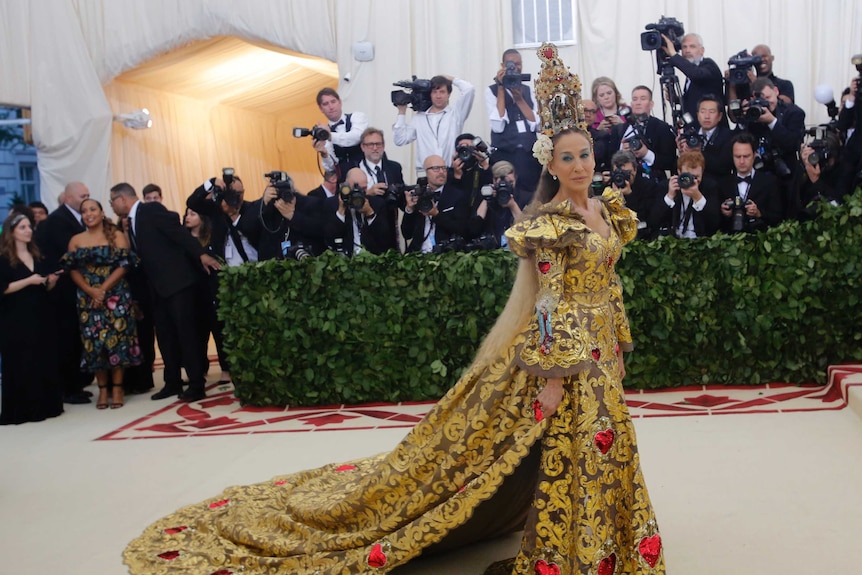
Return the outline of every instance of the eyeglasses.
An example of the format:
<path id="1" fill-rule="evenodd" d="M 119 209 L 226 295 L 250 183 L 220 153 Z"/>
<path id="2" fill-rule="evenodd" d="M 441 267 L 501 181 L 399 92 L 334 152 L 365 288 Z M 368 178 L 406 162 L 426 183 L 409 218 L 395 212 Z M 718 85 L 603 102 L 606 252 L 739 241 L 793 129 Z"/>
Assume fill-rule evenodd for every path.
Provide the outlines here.
<path id="1" fill-rule="evenodd" d="M 385 145 L 384 144 L 383 142 L 365 142 L 361 144 L 363 146 L 371 148 L 381 148 Z"/>
<path id="2" fill-rule="evenodd" d="M 445 170 L 448 168 L 444 165 L 442 166 L 430 166 L 426 168 L 426 171 L 440 171 Z"/>
<path id="3" fill-rule="evenodd" d="M 584 108 L 584 112 L 587 113 L 595 113 L 597 112 L 597 108 Z"/>

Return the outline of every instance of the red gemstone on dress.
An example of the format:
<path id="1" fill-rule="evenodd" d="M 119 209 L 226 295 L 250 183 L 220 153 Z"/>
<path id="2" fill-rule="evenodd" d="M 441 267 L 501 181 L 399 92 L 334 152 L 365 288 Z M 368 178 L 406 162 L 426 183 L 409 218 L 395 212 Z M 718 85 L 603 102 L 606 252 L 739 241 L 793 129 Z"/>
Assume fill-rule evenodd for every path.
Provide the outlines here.
<path id="1" fill-rule="evenodd" d="M 384 552 L 383 552 L 381 544 L 378 543 L 373 546 L 369 554 L 367 562 L 370 567 L 379 568 L 385 566 L 387 562 L 387 558 Z"/>
<path id="2" fill-rule="evenodd" d="M 279 480 L 274 483 L 274 485 L 280 486 L 283 485 L 284 485 L 288 482 L 285 480 Z"/>
<path id="3" fill-rule="evenodd" d="M 549 272 L 551 267 L 551 263 L 548 261 L 542 261 L 538 263 L 538 266 L 539 270 L 543 275 L 548 273 Z"/>
<path id="4" fill-rule="evenodd" d="M 212 575 L 233 575 L 234 572 L 227 569 L 222 569 L 209 574 Z"/>
<path id="5" fill-rule="evenodd" d="M 600 561 L 597 572 L 598 575 L 614 575 L 617 559 L 615 553 L 604 558 Z"/>
<path id="6" fill-rule="evenodd" d="M 592 356 L 596 362 L 599 360 L 601 356 L 601 352 L 599 348 L 594 348 L 591 352 Z"/>
<path id="7" fill-rule="evenodd" d="M 618 343 L 617 343 L 614 350 L 616 355 L 619 355 L 620 351 L 620 347 Z"/>
<path id="8" fill-rule="evenodd" d="M 660 556 L 662 545 L 660 535 L 658 533 L 650 537 L 644 537 L 640 542 L 638 546 L 639 553 L 652 569 L 656 565 Z"/>
<path id="9" fill-rule="evenodd" d="M 339 466 L 334 471 L 341 472 L 355 470 L 357 466 L 347 464 Z"/>
<path id="10" fill-rule="evenodd" d="M 158 555 L 158 557 L 164 560 L 170 561 L 176 559 L 181 554 L 178 550 L 176 550 L 165 552 Z"/>
<path id="11" fill-rule="evenodd" d="M 613 443 L 615 436 L 613 429 L 606 429 L 595 434 L 594 443 L 603 455 L 609 451 Z"/>
<path id="12" fill-rule="evenodd" d="M 537 575 L 560 575 L 561 572 L 559 566 L 554 563 L 547 563 L 545 560 L 541 559 L 536 562 L 534 569 L 536 574 Z"/>
<path id="13" fill-rule="evenodd" d="M 230 503 L 230 499 L 222 499 L 224 500 L 217 501 L 210 504 L 208 505 L 209 509 L 216 509 L 224 506 L 229 504 Z"/>
<path id="14" fill-rule="evenodd" d="M 164 533 L 171 535 L 177 534 L 182 532 L 188 529 L 188 527 L 186 526 L 177 526 L 179 527 L 168 528 L 164 529 Z"/>
<path id="15" fill-rule="evenodd" d="M 541 422 L 544 418 L 544 416 L 540 400 L 535 400 L 533 403 L 534 416 L 537 422 Z"/>
<path id="16" fill-rule="evenodd" d="M 607 261 L 607 265 L 609 268 L 612 267 L 613 263 L 613 258 L 612 256 L 608 256 Z"/>
<path id="17" fill-rule="evenodd" d="M 554 54 L 553 49 L 549 47 L 543 50 L 543 56 L 547 59 L 552 59 Z"/>

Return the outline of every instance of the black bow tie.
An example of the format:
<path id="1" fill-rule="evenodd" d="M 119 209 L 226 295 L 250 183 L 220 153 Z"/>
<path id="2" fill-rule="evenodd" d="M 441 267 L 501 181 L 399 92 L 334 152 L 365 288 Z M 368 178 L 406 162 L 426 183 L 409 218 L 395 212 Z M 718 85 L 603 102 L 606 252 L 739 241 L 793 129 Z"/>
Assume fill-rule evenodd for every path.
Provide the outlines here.
<path id="1" fill-rule="evenodd" d="M 751 175 L 743 177 L 737 176 L 737 181 L 740 182 L 745 182 L 751 184 L 752 180 L 752 179 Z"/>
<path id="2" fill-rule="evenodd" d="M 336 128 L 340 125 L 344 125 L 344 121 L 343 120 L 339 120 L 339 121 L 333 124 L 330 124 L 330 131 L 335 131 Z"/>

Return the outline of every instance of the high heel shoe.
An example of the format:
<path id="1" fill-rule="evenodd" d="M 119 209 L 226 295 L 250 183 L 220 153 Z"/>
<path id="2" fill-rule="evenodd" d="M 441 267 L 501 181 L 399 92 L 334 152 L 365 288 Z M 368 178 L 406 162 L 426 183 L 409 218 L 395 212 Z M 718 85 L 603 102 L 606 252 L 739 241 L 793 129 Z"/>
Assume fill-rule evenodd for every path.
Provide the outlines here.
<path id="1" fill-rule="evenodd" d="M 112 389 L 112 396 L 110 406 L 111 409 L 115 409 L 120 408 L 124 406 L 124 391 L 122 383 L 118 384 L 113 384 Z"/>
<path id="2" fill-rule="evenodd" d="M 103 410 L 109 407 L 108 396 L 108 385 L 103 386 L 99 385 L 99 396 L 96 405 L 96 409 Z"/>

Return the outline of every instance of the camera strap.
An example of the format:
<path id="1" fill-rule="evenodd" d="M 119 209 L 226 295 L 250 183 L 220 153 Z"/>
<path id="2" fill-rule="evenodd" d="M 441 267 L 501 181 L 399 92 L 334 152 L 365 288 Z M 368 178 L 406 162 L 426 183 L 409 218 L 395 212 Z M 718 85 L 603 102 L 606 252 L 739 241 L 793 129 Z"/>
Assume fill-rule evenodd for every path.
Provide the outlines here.
<path id="1" fill-rule="evenodd" d="M 248 262 L 249 260 L 245 250 L 241 239 L 241 235 L 239 231 L 232 223 L 228 223 L 228 228 L 231 239 L 239 254 L 244 262 Z"/>
<path id="2" fill-rule="evenodd" d="M 693 199 L 689 197 L 689 204 L 685 207 L 680 230 L 680 236 L 682 236 L 687 230 L 692 217 L 694 211 L 693 204 Z M 684 200 L 685 196 L 681 194 L 681 206 L 684 206 L 685 204 Z"/>

